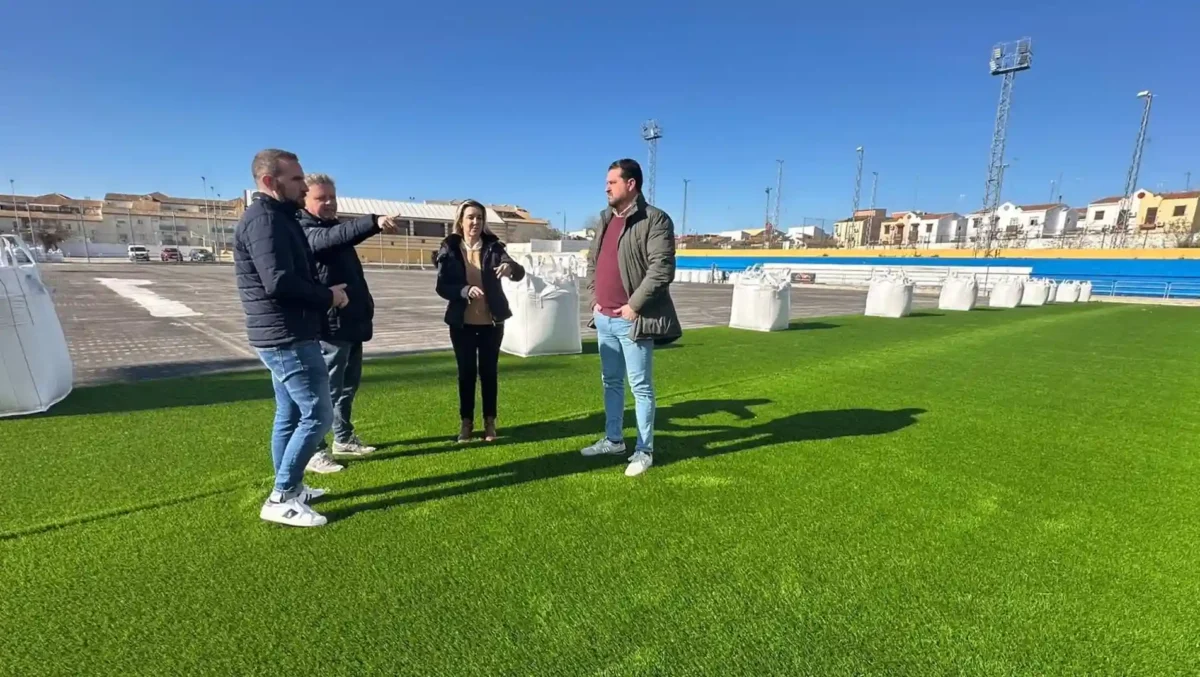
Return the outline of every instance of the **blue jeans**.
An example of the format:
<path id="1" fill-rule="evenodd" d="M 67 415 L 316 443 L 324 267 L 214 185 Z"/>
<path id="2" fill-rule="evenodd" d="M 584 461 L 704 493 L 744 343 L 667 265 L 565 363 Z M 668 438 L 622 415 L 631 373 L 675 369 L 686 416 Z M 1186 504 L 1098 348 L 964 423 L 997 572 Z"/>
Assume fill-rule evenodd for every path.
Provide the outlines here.
<path id="1" fill-rule="evenodd" d="M 272 458 L 275 471 L 275 488 L 282 496 L 281 500 L 287 500 L 297 495 L 302 484 L 305 467 L 331 426 L 333 417 L 328 375 L 320 344 L 316 341 L 301 341 L 277 347 L 257 349 L 260 358 L 271 374 L 276 400 L 276 410 L 271 446 Z"/>
<path id="2" fill-rule="evenodd" d="M 594 315 L 601 365 L 606 421 L 606 437 L 614 442 L 623 440 L 625 393 L 625 381 L 627 376 L 634 397 L 637 426 L 636 450 L 652 454 L 656 403 L 653 381 L 653 342 L 649 340 L 635 341 L 630 338 L 633 324 L 621 318 L 610 318 L 596 311 Z"/>
<path id="3" fill-rule="evenodd" d="M 363 358 L 363 343 L 327 342 L 321 343 L 330 384 L 330 393 L 333 409 L 332 428 L 335 442 L 347 443 L 354 437 L 354 428 L 351 419 L 353 401 L 361 381 Z"/>

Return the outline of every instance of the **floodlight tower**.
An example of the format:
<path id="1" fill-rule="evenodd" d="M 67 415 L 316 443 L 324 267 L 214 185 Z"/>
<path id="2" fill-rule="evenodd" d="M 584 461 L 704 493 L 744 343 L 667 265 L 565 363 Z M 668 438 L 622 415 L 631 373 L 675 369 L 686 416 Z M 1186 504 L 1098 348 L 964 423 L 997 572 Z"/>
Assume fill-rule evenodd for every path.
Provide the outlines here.
<path id="1" fill-rule="evenodd" d="M 1007 131 L 1013 85 L 1016 73 L 1031 69 L 1033 55 L 1031 38 L 1023 38 L 1018 41 L 998 44 L 991 50 L 990 71 L 993 76 L 1001 76 L 1002 82 L 989 158 L 988 173 L 984 194 L 983 209 L 986 218 L 984 237 L 976 237 L 976 256 L 979 251 L 981 238 L 985 247 L 985 256 L 990 256 L 994 237 L 996 233 L 1000 187 L 1002 180 Z"/>
<path id="2" fill-rule="evenodd" d="M 653 204 L 655 200 L 655 183 L 657 160 L 658 141 L 662 138 L 662 131 L 656 120 L 651 119 L 642 124 L 642 136 L 648 146 L 648 162 L 646 176 L 645 196 L 648 202 Z"/>
<path id="3" fill-rule="evenodd" d="M 865 244 L 862 240 L 862 235 L 858 227 L 856 217 L 860 202 L 863 164 L 864 154 L 864 147 L 859 145 L 856 149 L 857 160 L 855 186 L 854 192 L 850 227 L 856 234 L 855 239 L 859 241 L 858 244 Z"/>
<path id="4" fill-rule="evenodd" d="M 1138 93 L 1138 97 L 1145 101 L 1140 125 L 1130 166 L 1128 170 L 1121 208 L 1118 212 L 1117 232 L 1126 231 L 1130 216 L 1129 212 L 1132 205 L 1140 170 L 1152 104 L 1154 96 L 1148 89 Z"/>

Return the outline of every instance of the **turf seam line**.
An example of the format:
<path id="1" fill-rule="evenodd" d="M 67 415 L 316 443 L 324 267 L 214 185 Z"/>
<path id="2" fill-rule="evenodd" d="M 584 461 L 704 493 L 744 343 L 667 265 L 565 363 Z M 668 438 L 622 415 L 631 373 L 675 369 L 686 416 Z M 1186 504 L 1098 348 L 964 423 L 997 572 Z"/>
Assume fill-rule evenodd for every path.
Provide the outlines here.
<path id="1" fill-rule="evenodd" d="M 42 534 L 65 528 L 161 508 L 170 507 L 227 493 L 231 493 L 258 484 L 258 480 L 239 483 L 234 486 L 220 487 L 188 495 L 149 501 L 131 506 L 116 508 L 89 514 L 71 517 L 59 521 L 40 524 L 0 533 L 0 541 L 14 540 L 25 537 Z"/>

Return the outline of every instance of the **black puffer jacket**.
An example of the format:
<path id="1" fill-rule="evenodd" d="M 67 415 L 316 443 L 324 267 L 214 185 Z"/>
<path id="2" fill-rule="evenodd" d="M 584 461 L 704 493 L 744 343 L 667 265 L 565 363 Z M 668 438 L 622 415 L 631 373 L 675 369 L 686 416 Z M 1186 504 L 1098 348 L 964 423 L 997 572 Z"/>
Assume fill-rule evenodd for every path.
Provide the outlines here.
<path id="1" fill-rule="evenodd" d="M 349 304 L 343 309 L 329 309 L 327 326 L 323 338 L 328 341 L 355 343 L 370 341 L 373 334 L 374 303 L 355 246 L 380 232 L 375 215 L 369 215 L 343 223 L 336 220 L 322 220 L 302 209 L 297 215 L 316 259 L 317 276 L 321 283 L 328 287 L 345 283 Z"/>
<path id="2" fill-rule="evenodd" d="M 317 280 L 315 260 L 302 228 L 296 218 L 295 208 L 261 193 L 255 193 L 251 203 L 236 226 L 234 237 L 234 259 L 237 288 L 246 317 L 246 326 L 249 343 L 256 348 L 276 347 L 300 341 L 316 340 L 321 337 L 328 309 L 332 306 L 333 293 Z"/>
<path id="3" fill-rule="evenodd" d="M 444 240 L 435 256 L 437 271 L 436 292 L 449 302 L 445 315 L 445 321 L 449 326 L 463 326 L 468 301 L 463 295 L 463 290 L 467 288 L 466 263 L 462 250 L 463 238 L 453 233 Z M 512 316 L 508 301 L 496 273 L 501 264 L 507 263 L 512 271 L 511 280 L 520 281 L 525 275 L 525 269 L 509 256 L 503 243 L 493 234 L 484 231 L 482 238 L 481 264 L 482 276 L 482 286 L 489 311 L 496 323 L 503 322 Z"/>

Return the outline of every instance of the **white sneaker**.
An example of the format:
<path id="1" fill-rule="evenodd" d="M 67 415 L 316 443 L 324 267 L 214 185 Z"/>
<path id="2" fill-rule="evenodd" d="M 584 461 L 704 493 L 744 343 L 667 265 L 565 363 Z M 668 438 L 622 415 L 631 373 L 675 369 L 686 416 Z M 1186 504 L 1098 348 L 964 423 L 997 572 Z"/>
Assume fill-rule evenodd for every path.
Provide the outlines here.
<path id="1" fill-rule="evenodd" d="M 336 456 L 344 456 L 359 457 L 368 455 L 377 450 L 375 447 L 364 444 L 356 434 L 347 443 L 333 442 L 332 453 Z"/>
<path id="2" fill-rule="evenodd" d="M 327 493 L 327 489 L 309 487 L 309 486 L 302 484 L 298 498 L 304 503 L 308 504 L 314 499 L 322 497 Z"/>
<path id="3" fill-rule="evenodd" d="M 620 455 L 625 453 L 626 447 L 624 441 L 614 442 L 605 437 L 596 443 L 581 450 L 581 455 L 589 457 L 603 455 Z"/>
<path id="4" fill-rule="evenodd" d="M 625 472 L 626 477 L 635 477 L 644 473 L 647 469 L 653 465 L 653 454 L 642 451 L 637 451 L 630 459 L 630 463 Z"/>
<path id="5" fill-rule="evenodd" d="M 289 526 L 300 527 L 317 527 L 325 525 L 328 521 L 325 517 L 317 513 L 307 506 L 298 496 L 287 501 L 281 502 L 274 502 L 268 499 L 263 505 L 260 512 L 260 518 L 265 521 L 273 522 Z"/>
<path id="6" fill-rule="evenodd" d="M 322 450 L 314 454 L 310 459 L 306 466 L 306 471 L 314 472 L 320 474 L 328 474 L 338 472 L 344 469 L 344 466 L 335 462 L 331 457 L 327 451 Z"/>

